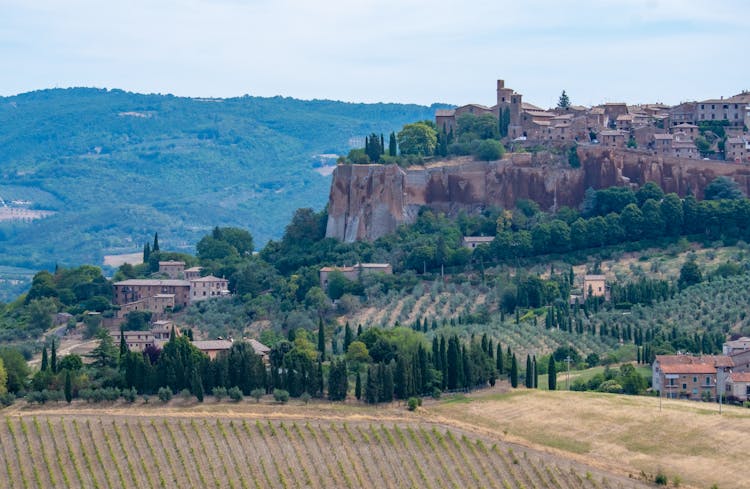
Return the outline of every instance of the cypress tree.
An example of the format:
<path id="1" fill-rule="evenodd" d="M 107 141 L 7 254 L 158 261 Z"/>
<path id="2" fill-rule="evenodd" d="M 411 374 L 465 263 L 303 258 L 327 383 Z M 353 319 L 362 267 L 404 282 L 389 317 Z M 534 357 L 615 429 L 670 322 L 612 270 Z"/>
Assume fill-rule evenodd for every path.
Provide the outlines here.
<path id="1" fill-rule="evenodd" d="M 384 141 L 384 136 L 381 132 L 380 137 L 380 153 L 382 156 L 385 152 Z"/>
<path id="2" fill-rule="evenodd" d="M 144 244 L 143 255 L 143 262 L 148 264 L 149 260 L 151 251 L 149 243 L 148 242 Z"/>
<path id="3" fill-rule="evenodd" d="M 397 156 L 397 145 L 396 136 L 394 132 L 392 132 L 389 137 L 389 155 L 393 157 Z"/>
<path id="4" fill-rule="evenodd" d="M 533 377 L 533 388 L 538 388 L 538 372 L 536 359 L 535 354 L 532 359 Z"/>
<path id="5" fill-rule="evenodd" d="M 70 404 L 72 400 L 72 383 L 71 378 L 70 371 L 66 369 L 66 372 L 64 388 L 64 394 L 66 402 Z"/>
<path id="6" fill-rule="evenodd" d="M 128 348 L 124 337 L 124 324 L 120 329 L 120 337 L 119 354 L 119 358 L 121 362 L 125 360 L 124 359 L 128 352 Z"/>
<path id="7" fill-rule="evenodd" d="M 368 367 L 368 372 L 367 379 L 365 385 L 365 400 L 367 403 L 374 404 L 379 402 L 379 394 L 377 374 L 377 367 L 373 366 Z"/>
<path id="8" fill-rule="evenodd" d="M 497 344 L 496 362 L 496 366 L 498 375 L 502 375 L 504 372 L 504 363 L 502 347 L 500 343 Z"/>
<path id="9" fill-rule="evenodd" d="M 434 335 L 432 343 L 432 355 L 433 367 L 438 371 L 442 370 L 440 353 L 439 350 L 439 341 L 437 335 Z"/>
<path id="10" fill-rule="evenodd" d="M 353 337 L 353 333 L 348 321 L 347 321 L 345 326 L 345 330 L 343 347 L 343 351 L 345 354 L 348 350 L 349 346 L 353 341 L 354 339 Z"/>
<path id="11" fill-rule="evenodd" d="M 517 362 L 515 354 L 512 355 L 511 363 L 510 376 L 511 385 L 514 389 L 518 386 L 518 371 Z"/>
<path id="12" fill-rule="evenodd" d="M 393 401 L 394 387 L 393 369 L 391 365 L 380 364 L 383 365 L 382 378 L 382 401 L 387 402 Z"/>
<path id="13" fill-rule="evenodd" d="M 548 367 L 548 389 L 552 391 L 556 389 L 556 383 L 557 377 L 556 368 L 556 364 L 553 356 L 550 356 Z"/>
<path id="14" fill-rule="evenodd" d="M 53 373 L 57 373 L 57 358 L 56 345 L 56 341 L 53 337 L 51 348 L 50 361 L 50 366 Z"/>
<path id="15" fill-rule="evenodd" d="M 323 398 L 324 384 L 323 369 L 321 360 L 319 358 L 317 366 L 317 382 L 318 382 L 316 386 L 317 390 L 317 396 Z"/>
<path id="16" fill-rule="evenodd" d="M 158 239 L 158 233 L 159 232 L 155 233 L 154 240 L 153 244 L 152 249 L 153 252 L 157 252 L 160 251 Z"/>
<path id="17" fill-rule="evenodd" d="M 203 384 L 201 378 L 196 369 L 194 369 L 191 378 L 191 389 L 192 393 L 196 396 L 197 400 L 202 403 L 204 399 L 204 391 Z"/>
<path id="18" fill-rule="evenodd" d="M 323 322 L 321 317 L 319 320 L 318 337 L 318 350 L 320 353 L 321 360 L 325 361 L 325 334 Z"/>
<path id="19" fill-rule="evenodd" d="M 357 338 L 358 338 L 362 335 L 363 329 L 362 331 L 362 326 L 360 323 L 358 326 L 357 334 Z"/>
<path id="20" fill-rule="evenodd" d="M 447 354 L 447 387 L 449 390 L 456 389 L 458 385 L 459 356 L 460 356 L 459 346 L 452 336 L 448 341 Z"/>
<path id="21" fill-rule="evenodd" d="M 360 401 L 362 392 L 361 379 L 360 373 L 358 370 L 356 374 L 355 391 L 355 396 L 358 401 L 359 399 Z"/>
<path id="22" fill-rule="evenodd" d="M 533 373 L 531 359 L 527 353 L 526 363 L 525 382 L 525 388 L 533 388 Z"/>
<path id="23" fill-rule="evenodd" d="M 46 345 L 43 349 L 41 363 L 41 371 L 47 371 L 49 367 L 48 362 L 48 355 Z"/>

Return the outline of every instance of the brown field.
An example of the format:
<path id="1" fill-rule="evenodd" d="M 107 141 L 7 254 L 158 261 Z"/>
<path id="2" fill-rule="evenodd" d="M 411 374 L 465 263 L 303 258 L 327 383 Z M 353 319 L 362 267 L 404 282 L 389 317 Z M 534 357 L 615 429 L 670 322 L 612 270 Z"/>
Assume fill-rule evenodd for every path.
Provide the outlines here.
<path id="1" fill-rule="evenodd" d="M 637 477 L 643 473 L 653 475 L 660 470 L 669 478 L 671 486 L 676 476 L 686 486 L 708 488 L 715 484 L 721 489 L 750 487 L 747 475 L 747 455 L 750 451 L 750 409 L 724 406 L 721 416 L 717 404 L 663 399 L 661 412 L 658 398 L 576 392 L 522 391 L 496 395 L 480 394 L 474 398 L 442 403 L 429 409 L 430 416 L 436 421 L 444 420 L 486 436 L 492 436 L 537 448 L 545 447 L 551 453 L 563 455 L 612 473 Z"/>
<path id="2" fill-rule="evenodd" d="M 625 489 L 646 487 L 643 483 L 614 475 L 565 457 L 501 440 L 502 436 L 479 432 L 477 428 L 450 421 L 434 422 L 432 413 L 438 403 L 417 413 L 409 413 L 401 406 L 371 408 L 343 404 L 313 403 L 308 406 L 243 403 L 236 404 L 208 402 L 202 405 L 174 401 L 168 406 L 150 405 L 94 407 L 85 404 L 36 408 L 19 405 L 4 411 L 0 429 L 0 479 L 7 488 L 77 487 L 178 487 L 247 489 L 312 487 L 319 488 L 501 488 Z"/>

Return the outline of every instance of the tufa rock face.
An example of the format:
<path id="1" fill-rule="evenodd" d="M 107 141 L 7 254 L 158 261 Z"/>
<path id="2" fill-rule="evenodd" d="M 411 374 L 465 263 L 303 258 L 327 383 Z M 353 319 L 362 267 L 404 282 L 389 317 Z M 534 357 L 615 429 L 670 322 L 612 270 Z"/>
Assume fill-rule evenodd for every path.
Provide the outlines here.
<path id="1" fill-rule="evenodd" d="M 548 154 L 513 154 L 510 158 L 491 162 L 480 162 L 462 158 L 428 166 L 403 169 L 395 165 L 339 165 L 334 171 L 329 200 L 329 214 L 326 235 L 348 242 L 359 240 L 373 240 L 392 232 L 401 224 L 413 223 L 420 208 L 426 206 L 449 215 L 455 215 L 462 210 L 470 213 L 491 206 L 513 208 L 518 198 L 536 201 L 544 210 L 563 206 L 576 207 L 583 201 L 585 190 L 627 185 L 640 186 L 651 180 L 660 185 L 666 193 L 674 192 L 683 197 L 690 190 L 700 199 L 707 184 L 720 175 L 732 176 L 746 195 L 750 195 L 750 168 L 726 162 L 664 158 L 643 152 L 579 146 L 580 169 L 568 167 L 567 158 Z"/>

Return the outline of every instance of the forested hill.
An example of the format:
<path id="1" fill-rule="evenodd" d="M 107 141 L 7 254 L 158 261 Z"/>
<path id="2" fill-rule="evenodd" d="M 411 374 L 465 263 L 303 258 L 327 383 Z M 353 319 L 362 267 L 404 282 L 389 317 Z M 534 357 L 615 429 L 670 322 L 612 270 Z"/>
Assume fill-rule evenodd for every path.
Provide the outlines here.
<path id="1" fill-rule="evenodd" d="M 193 242 L 215 225 L 237 225 L 251 230 L 260 247 L 270 238 L 279 237 L 296 207 L 324 207 L 331 179 L 314 170 L 321 164 L 316 155 L 347 152 L 350 139 L 374 132 L 387 134 L 414 120 L 431 119 L 437 107 L 394 104 L 357 104 L 320 100 L 306 101 L 280 97 L 264 98 L 246 96 L 229 99 L 194 99 L 163 95 L 145 95 L 116 90 L 76 88 L 38 91 L 0 99 L 0 198 L 27 208 L 57 211 L 54 216 L 25 224 L 0 222 L 0 264 L 36 269 L 61 264 L 100 263 L 104 252 L 134 252 L 156 231 L 172 250 Z"/>

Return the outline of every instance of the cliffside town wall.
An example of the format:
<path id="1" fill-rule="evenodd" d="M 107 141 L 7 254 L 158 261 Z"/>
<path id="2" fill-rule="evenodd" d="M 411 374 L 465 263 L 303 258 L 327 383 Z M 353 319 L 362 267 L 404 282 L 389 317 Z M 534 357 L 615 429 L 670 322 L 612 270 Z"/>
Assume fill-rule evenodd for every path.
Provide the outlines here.
<path id="1" fill-rule="evenodd" d="M 414 222 L 420 207 L 426 206 L 453 216 L 462 210 L 473 212 L 488 206 L 512 208 L 518 199 L 532 199 L 545 210 L 564 206 L 577 207 L 583 200 L 586 189 L 628 185 L 639 186 L 649 181 L 659 184 L 667 193 L 674 192 L 684 197 L 689 189 L 701 200 L 706 184 L 718 176 L 725 175 L 734 178 L 746 195 L 750 195 L 750 167 L 733 163 L 657 156 L 651 152 L 624 150 L 580 145 L 578 150 L 581 167 L 575 170 L 569 166 L 566 157 L 543 153 L 531 154 L 527 153 L 513 154 L 501 161 L 481 162 L 465 158 L 405 169 L 392 165 L 339 165 L 334 171 L 329 200 L 329 213 L 326 235 L 348 242 L 359 240 L 372 240 L 394 231 L 398 225 Z"/>

